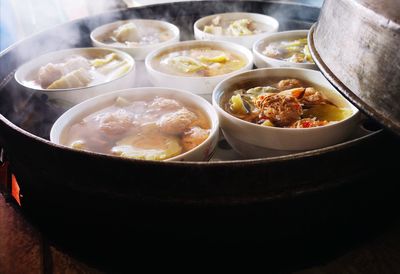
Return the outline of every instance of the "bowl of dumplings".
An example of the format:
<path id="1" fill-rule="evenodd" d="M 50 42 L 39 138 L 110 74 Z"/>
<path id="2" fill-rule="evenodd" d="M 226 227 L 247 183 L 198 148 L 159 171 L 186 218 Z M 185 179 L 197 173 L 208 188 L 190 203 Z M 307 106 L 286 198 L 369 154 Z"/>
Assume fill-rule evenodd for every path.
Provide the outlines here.
<path id="1" fill-rule="evenodd" d="M 211 15 L 198 19 L 194 24 L 194 35 L 196 40 L 214 40 L 232 42 L 242 45 L 250 49 L 257 40 L 262 38 L 269 34 L 277 31 L 279 27 L 279 22 L 273 17 L 263 14 L 244 12 L 229 12 L 227 13 L 223 13 Z"/>
<path id="2" fill-rule="evenodd" d="M 111 48 L 121 50 L 128 53 L 137 60 L 144 60 L 150 52 L 163 46 L 179 41 L 180 37 L 180 32 L 178 27 L 170 23 L 161 20 L 139 19 L 131 19 L 114 22 L 100 26 L 93 30 L 90 35 L 93 46 Z"/>
<path id="3" fill-rule="evenodd" d="M 48 100 L 68 106 L 71 106 L 90 98 L 114 90 L 132 87 L 135 81 L 135 61 L 130 55 L 124 52 L 117 50 L 102 48 L 73 48 L 47 53 L 29 61 L 18 68 L 14 76 L 16 81 L 23 87 L 29 91 L 37 94 L 41 96 L 46 96 Z"/>

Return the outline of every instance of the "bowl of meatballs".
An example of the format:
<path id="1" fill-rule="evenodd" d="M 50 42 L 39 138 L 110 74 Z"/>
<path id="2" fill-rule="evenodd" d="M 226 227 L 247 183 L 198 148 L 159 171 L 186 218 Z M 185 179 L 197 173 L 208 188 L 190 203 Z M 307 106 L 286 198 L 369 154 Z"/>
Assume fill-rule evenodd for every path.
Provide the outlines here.
<path id="1" fill-rule="evenodd" d="M 73 149 L 108 155 L 112 157 L 122 157 L 137 160 L 162 161 L 205 161 L 210 159 L 215 149 L 218 140 L 219 128 L 219 121 L 215 110 L 209 102 L 197 95 L 183 90 L 155 87 L 134 88 L 112 92 L 92 98 L 72 107 L 57 119 L 50 132 L 50 140 L 55 143 Z"/>

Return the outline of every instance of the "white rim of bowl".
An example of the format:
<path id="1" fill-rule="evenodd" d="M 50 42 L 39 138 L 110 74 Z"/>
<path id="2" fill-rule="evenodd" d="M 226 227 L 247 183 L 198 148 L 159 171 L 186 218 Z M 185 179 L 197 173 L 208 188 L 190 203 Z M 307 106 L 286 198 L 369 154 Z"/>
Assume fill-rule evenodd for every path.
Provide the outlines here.
<path id="1" fill-rule="evenodd" d="M 271 33 L 270 33 L 262 38 L 261 38 L 254 43 L 252 49 L 254 54 L 255 54 L 266 62 L 268 63 L 271 62 L 275 62 L 283 67 L 284 66 L 299 66 L 300 69 L 303 66 L 316 66 L 316 64 L 314 63 L 296 63 L 282 60 L 269 57 L 265 55 L 261 52 L 259 50 L 259 46 L 267 40 L 276 37 L 284 36 L 287 34 L 293 34 L 293 36 L 298 36 L 295 34 L 303 35 L 300 33 L 304 32 L 306 39 L 308 34 L 309 30 L 303 29 L 301 30 L 294 30 Z M 280 39 L 277 39 L 270 42 L 280 41 Z"/>
<path id="2" fill-rule="evenodd" d="M 209 136 L 202 143 L 186 152 L 161 161 L 173 161 L 190 153 L 194 149 L 198 149 L 205 146 L 207 141 L 219 133 L 220 126 L 219 125 L 219 118 L 217 112 L 211 103 L 200 96 L 186 90 L 181 89 L 158 87 L 138 87 L 136 88 L 131 88 L 118 90 L 104 94 L 102 94 L 86 100 L 77 104 L 62 114 L 53 124 L 50 131 L 50 141 L 55 144 L 77 152 L 77 150 L 70 147 L 59 142 L 55 142 L 54 139 L 59 138 L 69 121 L 76 119 L 83 113 L 88 104 L 101 98 L 108 97 L 116 99 L 119 93 L 129 92 L 133 93 L 138 90 L 147 91 L 155 91 L 166 90 L 174 93 L 175 94 L 184 94 L 193 99 L 189 102 L 197 107 L 205 113 L 211 124 L 211 128 Z M 81 152 L 92 153 L 99 155 L 104 155 L 110 157 L 131 159 L 133 160 L 142 161 L 161 162 L 156 160 L 146 160 L 124 157 L 91 151 L 82 150 Z M 68 120 L 58 133 L 55 132 L 55 126 L 63 120 L 65 116 L 70 115 L 70 113 L 79 113 L 71 116 L 74 118 Z M 208 110 L 199 106 L 199 101 L 208 106 Z M 91 115 L 89 114 L 82 114 L 85 115 Z M 161 93 L 158 95 L 162 95 L 162 91 Z"/>
<path id="3" fill-rule="evenodd" d="M 241 45 L 231 42 L 224 41 L 204 40 L 189 40 L 187 41 L 182 41 L 167 45 L 161 48 L 157 49 L 153 51 L 146 57 L 145 62 L 145 67 L 154 72 L 171 78 L 182 79 L 180 78 L 205 79 L 217 79 L 222 77 L 231 76 L 241 72 L 249 65 L 253 66 L 253 55 L 251 51 L 247 48 Z M 154 57 L 167 50 L 171 48 L 188 45 L 192 45 L 193 44 L 210 44 L 210 45 L 229 49 L 245 57 L 247 61 L 245 65 L 241 68 L 237 70 L 224 74 L 213 76 L 181 76 L 173 74 L 166 73 L 158 70 L 153 67 L 151 63 Z"/>
<path id="4" fill-rule="evenodd" d="M 267 127 L 253 123 L 245 121 L 239 118 L 238 118 L 224 110 L 220 105 L 220 100 L 217 101 L 216 97 L 218 92 L 220 95 L 219 100 L 225 91 L 219 91 L 220 87 L 227 81 L 232 79 L 232 78 L 240 76 L 247 73 L 248 74 L 254 73 L 255 71 L 259 71 L 266 70 L 264 71 L 273 70 L 293 70 L 291 71 L 300 70 L 312 73 L 316 73 L 320 74 L 319 76 L 323 77 L 319 72 L 311 69 L 299 68 L 283 67 L 279 68 L 273 67 L 275 68 L 261 68 L 241 73 L 229 78 L 222 81 L 214 88 L 212 95 L 212 103 L 214 107 L 216 107 L 218 112 L 222 113 L 226 117 L 233 118 L 233 120 L 240 124 L 250 126 L 256 128 L 267 128 L 268 130 L 283 131 L 296 131 L 296 132 L 305 130 L 309 131 L 316 130 L 323 128 L 327 128 L 336 126 L 349 119 L 359 114 L 359 110 L 344 97 L 338 92 L 334 92 L 336 93 L 348 104 L 350 108 L 353 112 L 350 116 L 340 121 L 330 124 L 322 126 L 317 127 L 305 128 L 293 128 L 271 127 Z M 315 81 L 308 81 L 314 84 L 315 84 Z"/>
<path id="5" fill-rule="evenodd" d="M 172 40 L 180 36 L 180 32 L 179 28 L 175 25 L 166 21 L 150 19 L 129 19 L 127 20 L 121 20 L 106 24 L 100 26 L 91 31 L 90 36 L 91 40 L 99 44 L 103 47 L 113 48 L 122 50 L 127 49 L 141 49 L 150 48 L 156 46 L 162 46 L 165 44 L 167 44 Z M 151 22 L 161 25 L 165 26 L 175 34 L 172 38 L 162 42 L 158 43 L 141 45 L 135 46 L 115 45 L 111 45 L 100 41 L 94 37 L 94 33 L 102 28 L 112 27 L 110 26 L 114 25 L 118 26 L 115 29 L 119 26 L 132 21 L 145 21 L 150 23 Z"/>
<path id="6" fill-rule="evenodd" d="M 125 77 L 129 75 L 135 68 L 136 64 L 134 58 L 127 53 L 117 49 L 98 47 L 85 47 L 83 48 L 72 48 L 54 51 L 41 55 L 37 57 L 26 62 L 17 69 L 14 75 L 15 80 L 21 85 L 29 89 L 45 92 L 67 92 L 87 89 L 104 85 L 108 84 L 114 81 Z M 93 85 L 83 87 L 64 89 L 46 89 L 39 87 L 35 87 L 27 85 L 23 83 L 24 79 L 20 79 L 19 71 L 35 62 L 36 62 L 42 58 L 52 55 L 58 54 L 64 52 L 87 51 L 91 51 L 100 50 L 103 50 L 111 52 L 115 52 L 131 62 L 131 66 L 129 70 L 122 75 L 116 78 L 109 81 L 103 82 Z M 41 66 L 37 66 L 38 70 Z"/>
<path id="7" fill-rule="evenodd" d="M 195 21 L 194 25 L 194 29 L 209 36 L 220 37 L 228 37 L 234 39 L 236 38 L 241 39 L 250 36 L 252 37 L 263 36 L 269 33 L 273 33 L 277 31 L 279 28 L 279 21 L 275 18 L 271 16 L 264 14 L 259 13 L 243 12 L 228 12 L 224 13 L 221 13 L 209 15 L 201 18 Z M 212 18 L 218 16 L 223 16 L 226 15 L 238 15 L 238 19 L 240 19 L 240 15 L 251 17 L 252 16 L 264 17 L 267 21 L 273 22 L 273 24 L 270 23 L 260 22 L 273 27 L 273 30 L 271 31 L 254 34 L 242 36 L 222 35 L 217 35 L 205 32 L 199 28 L 199 24 Z"/>

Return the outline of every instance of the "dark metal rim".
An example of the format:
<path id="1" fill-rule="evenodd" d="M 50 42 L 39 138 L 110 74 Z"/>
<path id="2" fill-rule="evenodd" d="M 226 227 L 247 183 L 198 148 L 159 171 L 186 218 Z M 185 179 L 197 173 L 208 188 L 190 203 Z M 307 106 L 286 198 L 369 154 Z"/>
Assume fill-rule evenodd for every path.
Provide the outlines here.
<path id="1" fill-rule="evenodd" d="M 314 34 L 316 27 L 318 23 L 314 23 L 309 31 L 308 38 L 308 43 L 311 54 L 314 61 L 325 78 L 343 95 L 355 105 L 364 113 L 386 128 L 400 136 L 400 126 L 389 119 L 385 117 L 379 112 L 370 106 L 361 99 L 354 93 L 339 79 L 335 75 L 324 62 L 317 50 L 315 46 L 314 39 Z"/>

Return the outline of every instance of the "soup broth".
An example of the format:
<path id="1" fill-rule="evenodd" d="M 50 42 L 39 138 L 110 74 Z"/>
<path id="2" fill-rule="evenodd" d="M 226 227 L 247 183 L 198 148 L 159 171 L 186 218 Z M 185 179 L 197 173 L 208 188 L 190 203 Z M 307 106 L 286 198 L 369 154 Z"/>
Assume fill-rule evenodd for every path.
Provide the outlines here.
<path id="1" fill-rule="evenodd" d="M 270 31 L 272 29 L 271 26 L 246 18 L 239 18 L 234 20 L 230 19 L 231 20 L 224 19 L 220 16 L 216 16 L 206 25 L 204 26 L 203 30 L 204 32 L 216 35 L 233 36 L 241 36 L 252 35 Z"/>
<path id="2" fill-rule="evenodd" d="M 240 69 L 246 65 L 244 57 L 224 49 L 215 47 L 203 46 L 188 48 L 179 48 L 162 53 L 154 58 L 152 62 L 153 67 L 162 72 L 175 75 L 182 76 L 210 77 L 229 73 Z"/>
<path id="3" fill-rule="evenodd" d="M 290 62 L 295 63 L 314 63 L 310 52 L 308 46 L 307 38 L 305 37 L 292 40 L 282 40 L 284 41 L 273 42 L 266 46 L 265 51 L 264 49 L 263 54 L 271 58 Z"/>
<path id="4" fill-rule="evenodd" d="M 97 38 L 98 40 L 111 46 L 120 46 L 133 47 L 142 46 L 160 43 L 167 41 L 173 38 L 173 32 L 165 27 L 151 22 L 139 21 L 134 21 L 136 22 L 131 22 L 121 25 L 117 28 L 112 30 Z"/>

